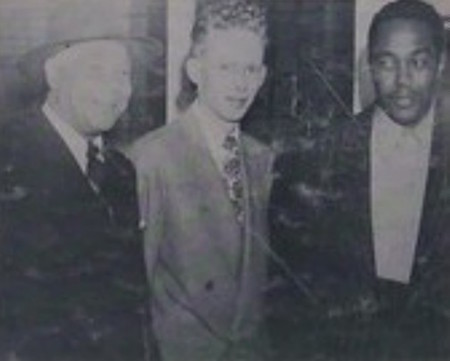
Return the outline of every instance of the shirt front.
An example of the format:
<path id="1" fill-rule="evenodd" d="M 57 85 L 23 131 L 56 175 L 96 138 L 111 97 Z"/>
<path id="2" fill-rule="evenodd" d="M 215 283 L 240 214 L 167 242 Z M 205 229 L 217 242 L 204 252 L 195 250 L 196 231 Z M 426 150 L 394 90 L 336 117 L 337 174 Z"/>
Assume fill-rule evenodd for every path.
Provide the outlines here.
<path id="1" fill-rule="evenodd" d="M 432 134 L 434 123 L 434 106 L 426 116 L 414 127 L 402 126 L 392 121 L 382 109 L 377 108 L 374 113 L 371 143 L 371 205 L 372 225 L 374 244 L 376 271 L 378 277 L 403 283 L 409 283 L 412 270 L 416 247 L 419 235 L 428 171 Z"/>
<path id="2" fill-rule="evenodd" d="M 86 138 L 81 135 L 65 121 L 50 107 L 48 103 L 44 103 L 42 110 L 50 123 L 60 136 L 70 151 L 83 173 L 87 174 L 87 168 L 88 160 L 87 156 L 88 146 L 88 142 Z M 102 137 L 96 137 L 91 141 L 101 149 L 103 144 L 102 143 Z"/>

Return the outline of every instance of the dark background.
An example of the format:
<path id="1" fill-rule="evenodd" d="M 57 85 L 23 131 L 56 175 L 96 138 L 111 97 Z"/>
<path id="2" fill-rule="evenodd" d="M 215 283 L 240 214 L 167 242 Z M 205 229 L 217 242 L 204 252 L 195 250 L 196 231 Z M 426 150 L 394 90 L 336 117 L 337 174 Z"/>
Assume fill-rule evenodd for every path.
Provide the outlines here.
<path id="1" fill-rule="evenodd" d="M 271 145 L 277 156 L 274 171 L 275 175 L 270 214 L 272 247 L 280 257 L 277 262 L 271 259 L 271 286 L 267 294 L 267 313 L 271 335 L 279 360 L 328 360 L 327 347 L 320 339 L 320 326 L 312 315 L 308 315 L 312 309 L 308 292 L 298 275 L 296 268 L 308 254 L 308 247 L 313 241 L 307 228 L 318 221 L 313 214 L 304 215 L 301 199 L 305 181 L 312 186 L 326 176 L 327 169 L 315 164 L 326 164 L 328 138 L 332 137 L 335 127 L 351 118 L 353 104 L 354 0 L 278 0 L 271 2 L 270 21 L 270 45 L 268 56 L 270 75 L 258 101 L 249 114 L 244 126 L 248 131 Z"/>

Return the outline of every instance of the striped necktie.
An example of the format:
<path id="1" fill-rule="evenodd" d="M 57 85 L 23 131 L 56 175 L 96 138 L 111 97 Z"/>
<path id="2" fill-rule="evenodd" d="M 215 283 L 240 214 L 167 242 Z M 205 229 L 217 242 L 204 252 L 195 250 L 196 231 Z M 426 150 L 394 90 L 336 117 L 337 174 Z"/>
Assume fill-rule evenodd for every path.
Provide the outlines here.
<path id="1" fill-rule="evenodd" d="M 101 191 L 104 181 L 106 173 L 106 168 L 105 161 L 101 154 L 99 147 L 90 141 L 88 142 L 87 157 L 87 175 L 92 184 L 93 184 L 97 191 Z"/>

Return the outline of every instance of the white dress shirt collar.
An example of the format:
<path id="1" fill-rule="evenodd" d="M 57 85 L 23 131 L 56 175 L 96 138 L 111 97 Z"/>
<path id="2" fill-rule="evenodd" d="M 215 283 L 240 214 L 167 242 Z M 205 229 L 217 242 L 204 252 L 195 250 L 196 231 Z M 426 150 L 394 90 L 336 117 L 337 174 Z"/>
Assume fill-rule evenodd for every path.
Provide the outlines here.
<path id="1" fill-rule="evenodd" d="M 431 106 L 427 114 L 422 119 L 420 122 L 413 126 L 403 126 L 395 122 L 379 107 L 375 108 L 373 116 L 374 123 L 374 127 L 378 128 L 378 131 L 382 133 L 382 139 L 390 145 L 403 139 L 408 138 L 414 139 L 420 144 L 429 139 L 433 128 L 434 123 L 435 107 Z"/>
<path id="2" fill-rule="evenodd" d="M 70 151 L 82 171 L 86 174 L 87 168 L 87 158 L 88 140 L 80 134 L 57 114 L 49 105 L 47 102 L 42 106 L 42 110 L 49 122 L 60 136 Z M 97 137 L 92 140 L 101 150 L 103 145 L 101 137 Z"/>

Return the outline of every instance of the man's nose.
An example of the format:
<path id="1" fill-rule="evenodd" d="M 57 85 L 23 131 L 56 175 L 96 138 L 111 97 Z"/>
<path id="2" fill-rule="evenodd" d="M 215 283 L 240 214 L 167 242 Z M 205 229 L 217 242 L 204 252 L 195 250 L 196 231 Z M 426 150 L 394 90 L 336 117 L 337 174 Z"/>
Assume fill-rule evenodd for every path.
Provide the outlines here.
<path id="1" fill-rule="evenodd" d="M 236 90 L 242 93 L 245 93 L 248 89 L 248 81 L 247 76 L 244 71 L 240 71 L 233 75 L 233 85 Z"/>
<path id="2" fill-rule="evenodd" d="M 111 87 L 112 87 L 113 93 L 117 96 L 129 97 L 131 94 L 132 90 L 130 81 L 126 80 L 122 80 L 122 81 L 114 83 Z"/>
<path id="3" fill-rule="evenodd" d="M 397 72 L 397 76 L 396 80 L 398 85 L 401 86 L 409 86 L 411 81 L 411 70 L 410 65 L 406 62 L 401 62 L 398 66 Z"/>

